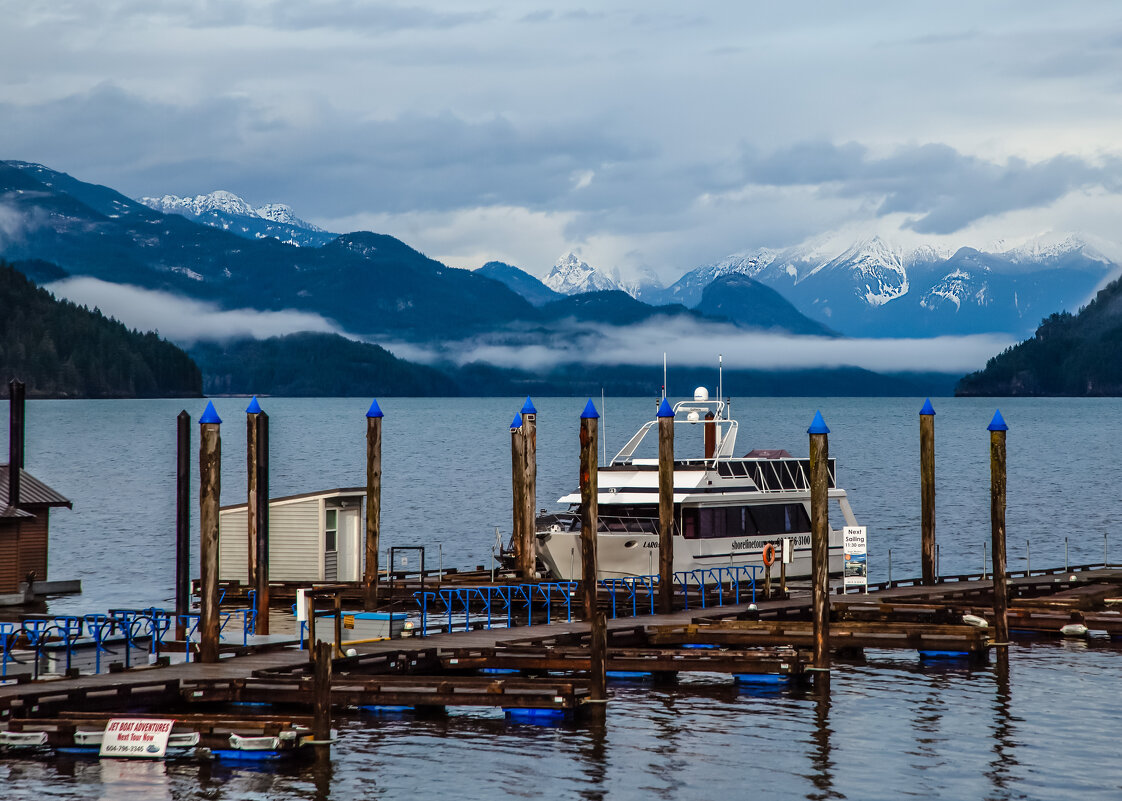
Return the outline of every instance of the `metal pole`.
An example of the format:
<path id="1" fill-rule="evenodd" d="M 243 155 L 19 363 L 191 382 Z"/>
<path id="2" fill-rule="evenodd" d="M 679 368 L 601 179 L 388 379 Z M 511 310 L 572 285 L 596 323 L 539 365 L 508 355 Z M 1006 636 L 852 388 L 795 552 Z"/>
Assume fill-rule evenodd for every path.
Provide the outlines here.
<path id="1" fill-rule="evenodd" d="M 1008 594 L 1005 551 L 1006 529 L 1006 434 L 1008 427 L 997 410 L 988 428 L 990 432 L 991 494 L 991 530 L 993 557 L 995 634 L 997 641 L 995 645 L 1005 648 L 1008 644 L 1008 622 L 1007 618 Z"/>
<path id="2" fill-rule="evenodd" d="M 175 603 L 176 617 L 176 639 L 183 641 L 186 635 L 186 623 L 184 618 L 190 611 L 190 489 L 190 439 L 190 430 L 191 418 L 187 410 L 182 410 L 177 417 L 177 474 L 176 497 L 176 570 L 175 577 L 176 599 Z"/>
<path id="3" fill-rule="evenodd" d="M 1065 548 L 1065 572 L 1069 572 L 1069 546 L 1068 537 L 1065 536 L 1064 540 Z"/>
<path id="4" fill-rule="evenodd" d="M 1030 577 L 1031 573 L 1030 548 L 1030 541 L 1026 538 L 1026 577 Z"/>
<path id="5" fill-rule="evenodd" d="M 928 398 L 920 412 L 920 437 L 921 519 L 921 555 L 923 584 L 929 586 L 934 585 L 936 573 L 935 562 L 935 493 L 934 410 Z"/>
<path id="6" fill-rule="evenodd" d="M 987 544 L 983 541 L 982 548 L 982 553 L 983 557 L 982 564 L 982 580 L 988 579 L 987 558 Z"/>
<path id="7" fill-rule="evenodd" d="M 379 567 L 380 527 L 382 424 L 384 415 L 375 399 L 367 412 L 366 443 L 367 470 L 365 538 L 364 603 L 364 611 L 375 611 L 378 606 L 379 586 Z M 394 565 L 390 564 L 388 569 L 392 572 Z"/>
<path id="8" fill-rule="evenodd" d="M 891 589 L 892 585 L 892 549 L 888 549 L 888 585 Z"/>
<path id="9" fill-rule="evenodd" d="M 673 586 L 673 557 L 674 543 L 673 536 L 674 514 L 674 413 L 667 400 L 663 399 L 657 414 L 658 419 L 659 449 L 658 476 L 659 501 L 659 612 L 668 615 L 672 610 Z"/>
<path id="10" fill-rule="evenodd" d="M 807 431 L 809 435 L 810 472 L 812 568 L 812 608 L 815 666 L 821 669 L 828 669 L 830 660 L 829 629 L 829 612 L 828 539 L 830 529 L 828 515 L 828 429 L 820 413 L 816 412 L 815 418 Z"/>
<path id="11" fill-rule="evenodd" d="M 221 457 L 220 420 L 211 401 L 199 421 L 201 430 L 199 459 L 200 479 L 200 531 L 201 589 L 199 662 L 207 663 L 217 663 L 219 656 L 219 525 Z"/>
<path id="12" fill-rule="evenodd" d="M 9 443 L 9 470 L 8 505 L 14 508 L 19 508 L 21 500 L 21 472 L 24 466 L 25 450 L 25 383 L 16 379 L 11 379 L 9 383 L 10 412 Z M 42 580 L 47 578 L 43 575 Z"/>

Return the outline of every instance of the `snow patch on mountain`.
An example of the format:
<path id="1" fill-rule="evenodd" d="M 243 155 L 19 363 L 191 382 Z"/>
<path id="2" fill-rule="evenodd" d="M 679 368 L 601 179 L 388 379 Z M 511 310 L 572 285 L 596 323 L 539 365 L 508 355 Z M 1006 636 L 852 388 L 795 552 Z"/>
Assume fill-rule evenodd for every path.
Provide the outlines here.
<path id="1" fill-rule="evenodd" d="M 199 217 L 210 212 L 233 216 L 257 218 L 322 233 L 323 229 L 296 216 L 288 205 L 277 203 L 270 203 L 255 208 L 242 198 L 230 191 L 218 190 L 207 194 L 190 197 L 180 197 L 169 193 L 158 198 L 152 197 L 142 197 L 137 200 L 152 209 L 165 213 L 176 213 L 191 217 Z"/>
<path id="2" fill-rule="evenodd" d="M 549 288 L 562 294 L 570 295 L 595 291 L 617 290 L 622 288 L 614 280 L 596 270 L 573 253 L 570 252 L 560 258 L 543 282 Z"/>

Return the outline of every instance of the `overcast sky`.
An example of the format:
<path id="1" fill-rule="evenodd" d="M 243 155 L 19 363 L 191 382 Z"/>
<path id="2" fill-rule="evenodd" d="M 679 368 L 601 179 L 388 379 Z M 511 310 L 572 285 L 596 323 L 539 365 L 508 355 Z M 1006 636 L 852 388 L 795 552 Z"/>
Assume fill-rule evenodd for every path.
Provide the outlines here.
<path id="1" fill-rule="evenodd" d="M 774 3 L 723 2 L 457 3 L 396 4 L 347 0 L 102 0 L 0 1 L 0 158 L 32 160 L 135 196 L 233 191 L 253 203 L 282 202 L 330 231 L 368 229 L 390 234 L 455 267 L 475 267 L 490 259 L 506 260 L 540 276 L 569 248 L 598 268 L 632 277 L 646 271 L 671 280 L 686 270 L 740 251 L 790 245 L 831 232 L 844 238 L 878 233 L 905 244 L 924 238 L 947 246 L 1075 230 L 1115 242 L 1122 204 L 1122 5 L 1110 2 Z"/>

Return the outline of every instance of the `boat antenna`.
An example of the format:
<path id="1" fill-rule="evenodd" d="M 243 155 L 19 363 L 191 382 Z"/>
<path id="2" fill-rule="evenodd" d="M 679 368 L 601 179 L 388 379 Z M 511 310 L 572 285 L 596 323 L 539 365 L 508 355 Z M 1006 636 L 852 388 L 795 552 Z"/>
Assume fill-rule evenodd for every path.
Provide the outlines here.
<path id="1" fill-rule="evenodd" d="M 600 409 L 601 414 L 600 425 L 600 437 L 602 445 L 602 462 L 605 466 L 608 464 L 607 459 L 606 417 L 606 410 L 604 388 L 602 385 L 602 401 Z"/>
<path id="2" fill-rule="evenodd" d="M 665 351 L 663 355 L 664 367 L 664 372 L 662 390 L 662 399 L 665 399 L 667 396 L 667 355 Z"/>
<path id="3" fill-rule="evenodd" d="M 723 354 L 719 354 L 719 376 L 718 399 L 722 401 L 724 400 L 723 389 Z M 725 417 L 728 419 L 727 410 L 727 405 Z"/>

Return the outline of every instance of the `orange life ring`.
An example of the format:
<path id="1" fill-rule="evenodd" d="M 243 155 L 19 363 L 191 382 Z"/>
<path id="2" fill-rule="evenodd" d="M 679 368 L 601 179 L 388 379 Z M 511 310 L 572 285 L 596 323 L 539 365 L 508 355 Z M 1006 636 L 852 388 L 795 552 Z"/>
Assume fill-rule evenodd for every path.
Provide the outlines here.
<path id="1" fill-rule="evenodd" d="M 764 546 L 762 553 L 762 561 L 765 566 L 769 567 L 775 562 L 775 548 L 773 544 L 769 543 Z"/>

